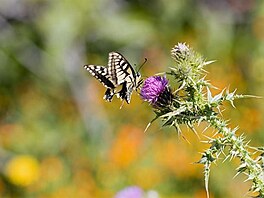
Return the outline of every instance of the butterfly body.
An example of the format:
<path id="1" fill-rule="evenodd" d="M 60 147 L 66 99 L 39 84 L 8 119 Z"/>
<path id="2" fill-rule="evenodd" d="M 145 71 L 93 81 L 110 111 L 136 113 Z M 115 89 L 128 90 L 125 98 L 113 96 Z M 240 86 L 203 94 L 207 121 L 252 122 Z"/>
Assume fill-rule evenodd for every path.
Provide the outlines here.
<path id="1" fill-rule="evenodd" d="M 137 89 L 140 84 L 140 80 L 141 76 L 139 72 L 136 72 L 134 68 L 130 64 L 120 53 L 116 52 L 110 52 L 109 54 L 108 67 L 103 66 L 91 65 L 84 65 L 84 68 L 88 71 L 106 87 L 107 89 L 104 96 L 104 99 L 111 102 L 114 95 L 115 95 L 122 100 L 125 100 L 129 105 L 131 98 L 132 92 Z M 121 85 L 121 89 L 119 91 L 117 90 Z"/>

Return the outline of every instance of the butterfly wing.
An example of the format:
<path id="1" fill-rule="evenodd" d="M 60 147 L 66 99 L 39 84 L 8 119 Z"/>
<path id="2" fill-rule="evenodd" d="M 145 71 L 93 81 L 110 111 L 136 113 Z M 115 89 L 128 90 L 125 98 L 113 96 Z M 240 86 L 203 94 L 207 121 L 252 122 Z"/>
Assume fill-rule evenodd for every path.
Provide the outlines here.
<path id="1" fill-rule="evenodd" d="M 88 71 L 97 79 L 107 88 L 104 98 L 105 100 L 110 101 L 111 101 L 114 95 L 117 94 L 117 97 L 119 97 L 123 100 L 125 100 L 129 104 L 133 90 L 137 88 L 137 84 L 139 77 L 140 79 L 140 74 L 135 72 L 134 68 L 130 65 L 130 64 L 120 53 L 116 52 L 110 52 L 109 54 L 108 67 L 92 65 L 85 65 L 84 68 Z M 122 86 L 121 90 L 117 93 L 115 92 L 115 88 L 116 88 L 121 85 L 123 85 Z"/>
<path id="2" fill-rule="evenodd" d="M 108 72 L 110 76 L 112 82 L 117 86 L 122 85 L 122 89 L 117 93 L 117 97 L 119 97 L 123 100 L 125 100 L 128 104 L 130 103 L 131 95 L 133 91 L 136 87 L 137 79 L 138 77 L 134 69 L 130 64 L 120 53 L 116 52 L 111 52 L 110 54 L 109 52 Z"/>
<path id="3" fill-rule="evenodd" d="M 111 102 L 113 97 L 115 94 L 115 90 L 113 89 L 107 88 L 107 89 L 103 98 L 104 99 L 109 102 Z"/>
<path id="4" fill-rule="evenodd" d="M 84 65 L 84 68 L 89 72 L 97 79 L 107 88 L 114 89 L 116 87 L 115 84 L 113 84 L 111 80 L 111 76 L 108 73 L 108 68 L 104 67 L 105 66 L 88 65 Z"/>
<path id="5" fill-rule="evenodd" d="M 128 77 L 130 76 L 133 78 L 135 78 L 135 73 L 134 69 L 130 64 L 120 53 L 116 52 L 111 52 L 110 54 L 109 52 L 108 70 L 109 75 L 111 80 L 116 86 L 120 85 L 125 82 L 126 82 Z"/>
<path id="6" fill-rule="evenodd" d="M 119 97 L 123 100 L 127 100 L 125 101 L 129 104 L 130 102 L 132 93 L 135 88 L 136 90 L 136 87 L 133 82 L 134 80 L 134 79 L 130 77 L 132 76 L 128 76 L 126 80 L 122 85 L 122 89 L 117 93 L 117 97 Z"/>

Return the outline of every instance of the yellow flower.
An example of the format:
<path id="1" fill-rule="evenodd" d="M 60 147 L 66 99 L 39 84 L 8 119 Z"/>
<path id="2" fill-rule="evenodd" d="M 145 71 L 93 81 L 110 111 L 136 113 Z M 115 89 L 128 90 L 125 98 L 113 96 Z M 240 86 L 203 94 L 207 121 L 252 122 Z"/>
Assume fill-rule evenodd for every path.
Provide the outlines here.
<path id="1" fill-rule="evenodd" d="M 34 182 L 39 178 L 39 166 L 38 162 L 34 157 L 27 155 L 21 155 L 15 157 L 8 162 L 6 166 L 6 175 L 11 182 L 16 185 L 25 187 L 30 185 Z"/>

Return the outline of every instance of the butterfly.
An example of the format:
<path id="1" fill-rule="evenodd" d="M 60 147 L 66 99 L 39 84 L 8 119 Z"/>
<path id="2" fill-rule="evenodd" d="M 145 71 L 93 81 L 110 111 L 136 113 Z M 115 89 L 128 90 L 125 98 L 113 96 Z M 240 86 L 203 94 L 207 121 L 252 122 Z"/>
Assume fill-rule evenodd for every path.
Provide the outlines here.
<path id="1" fill-rule="evenodd" d="M 109 52 L 108 67 L 103 66 L 93 65 L 84 65 L 84 68 L 93 76 L 97 79 L 107 88 L 105 94 L 103 98 L 107 101 L 111 102 L 114 95 L 115 95 L 123 101 L 125 100 L 129 105 L 131 97 L 133 91 L 138 89 L 138 88 L 142 83 L 141 77 L 140 73 L 133 68 L 130 64 L 124 57 L 124 56 L 117 52 Z M 121 86 L 121 90 L 116 89 Z"/>

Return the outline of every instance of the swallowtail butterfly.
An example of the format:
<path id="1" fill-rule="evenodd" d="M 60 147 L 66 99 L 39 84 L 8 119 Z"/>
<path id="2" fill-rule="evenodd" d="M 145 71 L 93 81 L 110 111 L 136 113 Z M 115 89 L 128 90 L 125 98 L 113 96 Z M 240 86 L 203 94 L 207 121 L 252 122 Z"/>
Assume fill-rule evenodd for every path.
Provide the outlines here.
<path id="1" fill-rule="evenodd" d="M 122 100 L 125 100 L 129 105 L 131 98 L 132 91 L 138 88 L 142 82 L 140 79 L 141 77 L 140 73 L 134 69 L 126 59 L 120 53 L 116 52 L 109 52 L 108 67 L 103 66 L 93 65 L 84 65 L 84 68 L 87 70 L 107 88 L 104 97 L 105 100 L 111 102 L 114 95 L 115 95 Z M 117 88 L 121 86 L 121 90 L 117 91 Z"/>

